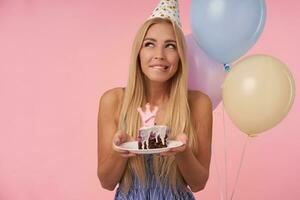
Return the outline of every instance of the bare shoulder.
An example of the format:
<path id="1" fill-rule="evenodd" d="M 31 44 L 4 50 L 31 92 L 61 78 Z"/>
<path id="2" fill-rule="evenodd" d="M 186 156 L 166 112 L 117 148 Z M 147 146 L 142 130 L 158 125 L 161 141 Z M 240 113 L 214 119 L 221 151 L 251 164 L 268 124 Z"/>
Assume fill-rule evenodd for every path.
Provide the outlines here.
<path id="1" fill-rule="evenodd" d="M 104 92 L 100 99 L 100 105 L 102 105 L 103 104 L 107 106 L 112 104 L 114 105 L 122 100 L 124 93 L 124 88 L 120 87 L 115 88 L 111 89 L 110 89 Z"/>
<path id="2" fill-rule="evenodd" d="M 190 107 L 191 111 L 195 110 L 199 111 L 199 109 L 204 110 L 211 110 L 212 108 L 212 103 L 210 97 L 204 93 L 200 91 L 194 90 L 189 90 L 188 93 L 188 100 Z"/>
<path id="3" fill-rule="evenodd" d="M 120 109 L 121 104 L 123 99 L 124 93 L 124 88 L 120 87 L 116 88 L 114 88 L 106 91 L 104 92 L 100 99 L 99 105 L 99 109 L 101 110 L 105 110 L 114 115 L 117 116 Z"/>
<path id="4" fill-rule="evenodd" d="M 212 103 L 208 95 L 205 94 L 200 91 L 193 90 L 189 90 L 191 91 L 188 91 L 188 98 L 191 115 L 191 116 L 195 125 L 195 127 L 202 126 L 204 122 L 210 124 L 212 120 Z"/>

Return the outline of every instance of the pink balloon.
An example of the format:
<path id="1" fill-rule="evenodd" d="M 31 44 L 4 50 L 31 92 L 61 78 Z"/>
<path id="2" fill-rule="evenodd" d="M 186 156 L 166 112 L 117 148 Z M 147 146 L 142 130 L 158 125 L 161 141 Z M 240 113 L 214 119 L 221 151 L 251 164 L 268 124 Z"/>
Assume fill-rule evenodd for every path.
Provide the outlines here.
<path id="1" fill-rule="evenodd" d="M 189 89 L 195 90 L 199 90 L 209 96 L 213 104 L 213 110 L 217 107 L 219 103 L 222 99 L 222 90 L 221 86 L 226 76 L 226 73 L 223 68 L 223 65 L 211 59 L 198 45 L 192 34 L 188 34 L 190 35 L 186 35 L 187 50 L 187 54 L 189 65 L 189 78 L 188 83 Z"/>

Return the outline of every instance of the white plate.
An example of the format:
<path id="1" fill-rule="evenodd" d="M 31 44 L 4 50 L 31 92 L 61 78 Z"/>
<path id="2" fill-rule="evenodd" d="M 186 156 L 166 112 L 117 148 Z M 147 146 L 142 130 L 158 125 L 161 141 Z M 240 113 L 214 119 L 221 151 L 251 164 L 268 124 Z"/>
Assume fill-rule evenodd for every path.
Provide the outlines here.
<path id="1" fill-rule="evenodd" d="M 132 141 L 124 143 L 119 146 L 114 145 L 116 146 L 115 147 L 121 150 L 127 150 L 133 153 L 140 154 L 152 154 L 159 153 L 167 151 L 171 148 L 182 146 L 184 144 L 180 141 L 174 140 L 169 140 L 168 143 L 168 147 L 153 149 L 138 149 L 138 142 L 136 141 Z"/>

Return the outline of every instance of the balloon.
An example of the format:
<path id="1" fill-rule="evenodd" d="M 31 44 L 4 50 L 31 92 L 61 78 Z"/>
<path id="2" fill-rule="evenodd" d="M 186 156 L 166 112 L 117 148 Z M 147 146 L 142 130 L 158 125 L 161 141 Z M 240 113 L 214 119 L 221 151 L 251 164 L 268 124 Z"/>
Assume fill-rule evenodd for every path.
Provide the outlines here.
<path id="1" fill-rule="evenodd" d="M 213 104 L 213 108 L 214 110 L 222 99 L 222 91 L 221 86 L 226 76 L 226 72 L 224 72 L 222 64 L 218 63 L 210 58 L 205 53 L 197 44 L 195 40 L 191 34 L 186 36 L 187 50 L 187 55 L 189 66 L 189 79 L 188 83 L 189 85 L 189 89 L 195 90 L 199 90 L 209 96 Z"/>
<path id="2" fill-rule="evenodd" d="M 285 64 L 273 57 L 264 55 L 254 55 L 244 59 L 235 64 L 223 83 L 223 101 L 226 112 L 235 125 L 242 131 L 251 136 L 252 136 L 267 130 L 273 127 L 281 121 L 288 113 L 293 103 L 295 95 L 295 84 L 292 75 Z"/>
<path id="3" fill-rule="evenodd" d="M 224 64 L 226 63 L 230 63 L 237 59 L 246 53 L 256 42 L 264 28 L 266 15 L 265 0 L 192 0 L 192 3 L 190 13 L 192 31 L 196 39 L 199 44 L 207 54 L 217 61 Z"/>

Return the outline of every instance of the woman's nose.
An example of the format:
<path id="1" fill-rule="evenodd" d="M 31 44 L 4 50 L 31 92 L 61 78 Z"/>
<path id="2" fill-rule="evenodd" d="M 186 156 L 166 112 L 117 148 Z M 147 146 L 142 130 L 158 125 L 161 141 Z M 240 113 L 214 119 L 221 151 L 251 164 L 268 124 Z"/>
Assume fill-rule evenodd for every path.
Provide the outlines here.
<path id="1" fill-rule="evenodd" d="M 155 52 L 155 54 L 154 59 L 159 60 L 163 60 L 165 57 L 164 52 L 162 48 L 157 48 Z"/>

